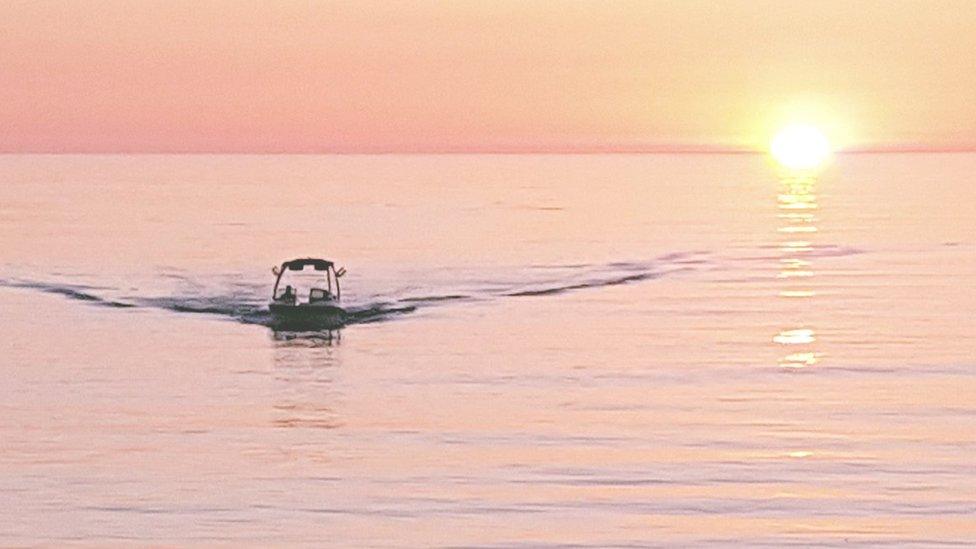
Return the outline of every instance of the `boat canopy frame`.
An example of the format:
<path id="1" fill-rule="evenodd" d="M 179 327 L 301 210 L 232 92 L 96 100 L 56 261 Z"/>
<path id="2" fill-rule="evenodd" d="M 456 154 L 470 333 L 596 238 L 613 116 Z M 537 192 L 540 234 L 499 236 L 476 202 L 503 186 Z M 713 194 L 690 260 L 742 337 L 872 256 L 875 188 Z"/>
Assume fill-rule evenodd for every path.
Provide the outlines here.
<path id="1" fill-rule="evenodd" d="M 272 300 L 276 300 L 278 293 L 278 289 L 282 278 L 286 271 L 303 271 L 306 267 L 311 266 L 316 271 L 324 271 L 329 293 L 333 295 L 333 282 L 335 286 L 334 294 L 337 300 L 341 300 L 341 289 L 339 283 L 339 278 L 345 273 L 345 269 L 336 270 L 333 262 L 328 260 L 313 258 L 302 258 L 282 262 L 281 267 L 277 267 L 271 270 L 276 276 L 275 282 L 272 292 Z"/>

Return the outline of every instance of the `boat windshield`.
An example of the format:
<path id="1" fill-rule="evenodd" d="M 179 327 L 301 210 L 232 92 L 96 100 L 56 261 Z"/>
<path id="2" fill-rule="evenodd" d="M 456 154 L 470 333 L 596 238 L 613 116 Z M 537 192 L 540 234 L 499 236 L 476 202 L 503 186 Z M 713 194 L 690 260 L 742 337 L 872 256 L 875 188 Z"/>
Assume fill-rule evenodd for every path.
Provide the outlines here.
<path id="1" fill-rule="evenodd" d="M 283 272 L 278 284 L 274 297 L 275 301 L 291 303 L 311 303 L 330 300 L 335 298 L 336 287 L 331 270 L 316 270 L 310 265 L 301 270 L 288 269 Z"/>

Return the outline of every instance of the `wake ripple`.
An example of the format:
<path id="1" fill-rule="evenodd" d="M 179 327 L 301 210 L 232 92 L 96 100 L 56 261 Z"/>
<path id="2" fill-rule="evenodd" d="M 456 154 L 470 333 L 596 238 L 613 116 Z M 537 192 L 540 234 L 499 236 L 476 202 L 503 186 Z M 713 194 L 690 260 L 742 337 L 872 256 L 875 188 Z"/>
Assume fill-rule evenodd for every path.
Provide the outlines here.
<path id="1" fill-rule="evenodd" d="M 671 253 L 649 261 L 575 265 L 535 266 L 516 272 L 511 280 L 483 281 L 460 292 L 457 287 L 427 295 L 398 295 L 378 297 L 345 304 L 347 314 L 343 325 L 375 323 L 393 319 L 425 308 L 469 301 L 481 302 L 507 298 L 543 297 L 648 281 L 679 272 L 693 270 L 708 262 L 705 252 Z M 110 287 L 16 279 L 0 279 L 0 286 L 33 290 L 62 296 L 97 306 L 116 308 L 151 308 L 186 314 L 202 314 L 224 317 L 244 323 L 275 327 L 274 319 L 266 308 L 266 284 L 249 284 L 238 281 L 218 286 L 219 292 L 206 291 L 207 284 L 184 276 L 164 273 L 163 278 L 176 279 L 193 293 L 146 297 L 126 294 L 121 290 Z M 545 270 L 543 279 L 534 273 Z"/>
<path id="2" fill-rule="evenodd" d="M 98 296 L 89 292 L 94 289 L 88 286 L 56 284 L 28 281 L 12 281 L 0 279 L 0 286 L 13 288 L 30 289 L 40 291 L 44 293 L 60 295 L 76 300 L 87 302 L 93 305 L 117 308 L 127 308 L 138 307 L 135 304 L 112 300 Z"/>
<path id="3" fill-rule="evenodd" d="M 603 280 L 588 282 L 583 282 L 561 286 L 532 290 L 525 290 L 508 293 L 502 294 L 509 297 L 543 296 L 559 294 L 576 290 L 583 290 L 587 289 L 620 285 L 659 278 L 669 273 L 663 272 L 647 272 L 634 274 Z M 668 272 L 674 272 L 680 270 L 689 270 L 686 268 L 679 268 Z"/>

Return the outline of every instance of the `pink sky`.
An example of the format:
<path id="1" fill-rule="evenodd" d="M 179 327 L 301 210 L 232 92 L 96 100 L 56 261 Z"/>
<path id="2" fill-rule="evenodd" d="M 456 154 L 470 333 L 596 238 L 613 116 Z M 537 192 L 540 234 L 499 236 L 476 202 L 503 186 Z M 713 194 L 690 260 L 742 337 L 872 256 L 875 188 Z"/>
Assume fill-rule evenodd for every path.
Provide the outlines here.
<path id="1" fill-rule="evenodd" d="M 967 148 L 976 144 L 976 1 L 801 1 L 486 2 L 122 1 L 8 1 L 0 5 L 0 152 L 212 152 L 545 151 L 763 147 L 776 127 L 792 121 L 815 123 L 843 147 Z"/>

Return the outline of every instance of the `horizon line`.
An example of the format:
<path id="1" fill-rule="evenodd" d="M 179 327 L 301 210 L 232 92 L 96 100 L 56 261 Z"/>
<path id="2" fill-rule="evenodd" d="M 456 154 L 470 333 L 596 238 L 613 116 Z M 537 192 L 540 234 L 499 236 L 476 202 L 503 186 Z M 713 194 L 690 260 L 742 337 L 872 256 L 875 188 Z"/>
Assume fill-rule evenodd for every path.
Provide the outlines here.
<path id="1" fill-rule="evenodd" d="M 0 156 L 82 156 L 167 155 L 286 156 L 332 156 L 455 155 L 554 155 L 679 155 L 766 155 L 768 151 L 748 148 L 704 147 L 680 147 L 609 148 L 572 148 L 536 149 L 532 148 L 412 149 L 387 149 L 285 150 L 281 149 L 255 150 L 242 149 L 226 150 L 217 149 L 151 150 L 0 150 Z M 929 147 L 913 145 L 897 145 L 880 147 L 855 147 L 836 150 L 831 154 L 933 154 L 976 153 L 976 146 L 940 147 Z"/>

